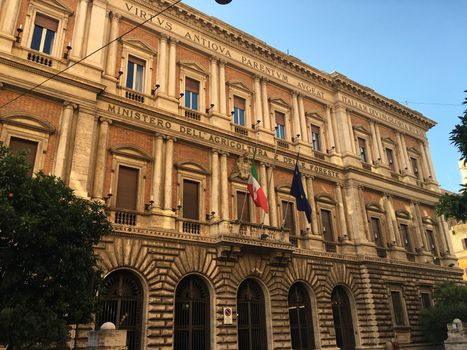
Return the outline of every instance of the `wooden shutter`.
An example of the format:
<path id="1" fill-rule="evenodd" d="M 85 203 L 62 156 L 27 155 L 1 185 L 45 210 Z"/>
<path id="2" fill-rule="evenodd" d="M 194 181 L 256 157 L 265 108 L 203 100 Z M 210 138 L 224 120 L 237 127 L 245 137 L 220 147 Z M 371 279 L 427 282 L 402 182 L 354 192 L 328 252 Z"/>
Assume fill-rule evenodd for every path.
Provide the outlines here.
<path id="1" fill-rule="evenodd" d="M 322 227 L 323 227 L 324 240 L 328 241 L 332 241 L 334 240 L 333 235 L 332 223 L 331 218 L 331 211 L 322 209 L 321 212 Z"/>
<path id="2" fill-rule="evenodd" d="M 401 297 L 401 293 L 398 291 L 391 291 L 391 296 L 394 314 L 395 320 L 396 325 L 398 326 L 405 325 L 405 319 L 403 311 L 403 307 Z"/>
<path id="3" fill-rule="evenodd" d="M 199 183 L 195 181 L 183 180 L 183 218 L 195 220 L 199 220 Z"/>
<path id="4" fill-rule="evenodd" d="M 199 94 L 200 86 L 200 85 L 199 81 L 186 77 L 185 81 L 185 85 L 186 89 L 187 90 L 194 93 Z"/>
<path id="5" fill-rule="evenodd" d="M 386 154 L 390 169 L 393 171 L 395 170 L 394 160 L 393 153 L 392 149 L 388 148 L 386 148 Z"/>
<path id="6" fill-rule="evenodd" d="M 382 237 L 381 230 L 380 220 L 377 218 L 371 217 L 371 222 L 373 234 L 374 239 L 377 246 L 377 247 L 384 248 L 384 242 Z"/>
<path id="7" fill-rule="evenodd" d="M 119 166 L 117 193 L 116 205 L 118 209 L 119 208 L 133 210 L 137 210 L 138 185 L 139 171 L 138 169 L 124 166 Z"/>
<path id="8" fill-rule="evenodd" d="M 137 57 L 133 56 L 130 55 L 128 58 L 129 61 L 135 64 L 137 64 L 143 67 L 145 67 L 146 63 L 146 61 Z"/>
<path id="9" fill-rule="evenodd" d="M 28 175 L 32 176 L 34 168 L 37 150 L 38 146 L 38 142 L 33 141 L 19 138 L 15 137 L 11 137 L 10 140 L 9 148 L 12 153 L 16 153 L 19 151 L 23 151 L 26 153 L 24 157 L 26 162 L 29 166 Z"/>
<path id="10" fill-rule="evenodd" d="M 237 217 L 240 221 L 245 222 L 250 222 L 250 201 L 247 193 L 239 191 L 237 191 Z M 242 207 L 243 209 L 243 214 L 242 211 Z"/>
<path id="11" fill-rule="evenodd" d="M 35 24 L 41 27 L 48 29 L 52 31 L 57 32 L 58 28 L 58 21 L 49 17 L 46 16 L 38 13 L 36 16 L 35 20 Z"/>
<path id="12" fill-rule="evenodd" d="M 285 114 L 277 111 L 275 111 L 275 121 L 277 125 L 285 125 Z"/>
<path id="13" fill-rule="evenodd" d="M 234 96 L 234 108 L 239 108 L 237 109 L 245 110 L 246 106 L 246 101 L 245 99 L 240 97 Z"/>
<path id="14" fill-rule="evenodd" d="M 414 174 L 418 179 L 419 175 L 418 162 L 416 158 L 411 157 L 410 159 L 411 161 L 412 169 L 414 173 Z"/>
<path id="15" fill-rule="evenodd" d="M 285 218 L 284 227 L 288 229 L 289 229 L 291 234 L 295 234 L 295 226 L 294 217 L 293 213 L 294 209 L 293 203 L 286 201 L 282 201 L 282 216 L 283 220 L 285 216 Z"/>
<path id="16" fill-rule="evenodd" d="M 400 229 L 403 241 L 406 251 L 411 252 L 413 252 L 413 250 L 411 242 L 409 237 L 409 233 L 408 226 L 404 224 L 400 224 Z"/>

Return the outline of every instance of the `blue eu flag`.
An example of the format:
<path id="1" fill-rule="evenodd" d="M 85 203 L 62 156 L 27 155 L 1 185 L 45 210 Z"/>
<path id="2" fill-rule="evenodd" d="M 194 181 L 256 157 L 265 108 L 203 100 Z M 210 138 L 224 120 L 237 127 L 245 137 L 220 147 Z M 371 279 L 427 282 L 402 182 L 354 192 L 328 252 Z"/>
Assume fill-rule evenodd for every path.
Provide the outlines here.
<path id="1" fill-rule="evenodd" d="M 311 214 L 312 212 L 311 207 L 305 193 L 302 182 L 301 177 L 298 166 L 298 159 L 295 166 L 294 174 L 290 190 L 290 194 L 296 198 L 296 202 L 297 210 L 305 213 L 308 223 L 311 223 Z"/>

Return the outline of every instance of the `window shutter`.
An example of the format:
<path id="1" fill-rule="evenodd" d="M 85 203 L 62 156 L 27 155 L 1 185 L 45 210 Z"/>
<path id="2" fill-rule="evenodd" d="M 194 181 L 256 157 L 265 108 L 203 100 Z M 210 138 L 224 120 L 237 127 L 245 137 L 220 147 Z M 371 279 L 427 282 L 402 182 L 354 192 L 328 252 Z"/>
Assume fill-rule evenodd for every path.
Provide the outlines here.
<path id="1" fill-rule="evenodd" d="M 294 207 L 292 202 L 284 201 L 282 201 L 282 216 L 283 220 L 285 216 L 285 218 L 284 227 L 290 230 L 292 235 L 295 234 L 295 225 L 293 211 L 294 211 Z"/>
<path id="2" fill-rule="evenodd" d="M 117 208 L 133 210 L 137 209 L 138 180 L 139 176 L 139 169 L 124 166 L 120 166 L 119 169 L 117 191 L 117 195 L 116 204 Z"/>
<path id="3" fill-rule="evenodd" d="M 405 325 L 405 320 L 403 312 L 403 307 L 401 297 L 401 293 L 398 291 L 391 291 L 391 296 L 394 314 L 395 320 L 396 325 L 398 326 Z"/>
<path id="4" fill-rule="evenodd" d="M 58 28 L 58 21 L 49 17 L 46 16 L 38 13 L 37 15 L 36 13 L 35 24 L 37 25 L 55 32 L 57 32 Z"/>
<path id="5" fill-rule="evenodd" d="M 234 96 L 234 108 L 238 108 L 244 110 L 245 110 L 246 106 L 246 100 L 240 97 Z"/>
<path id="6" fill-rule="evenodd" d="M 331 211 L 322 209 L 321 212 L 321 217 L 324 234 L 324 239 L 327 241 L 333 241 L 333 234 L 331 216 Z"/>
<path id="7" fill-rule="evenodd" d="M 275 120 L 276 124 L 281 125 L 285 125 L 285 114 L 277 111 L 275 111 Z"/>
<path id="8" fill-rule="evenodd" d="M 199 94 L 200 86 L 200 85 L 199 81 L 186 77 L 185 82 L 186 86 L 185 86 L 188 91 Z"/>
<path id="9" fill-rule="evenodd" d="M 187 180 L 183 180 L 183 217 L 187 219 L 199 220 L 199 183 L 194 181 Z"/>
<path id="10" fill-rule="evenodd" d="M 132 62 L 141 66 L 145 67 L 146 63 L 146 61 L 142 59 L 130 55 L 128 58 L 128 60 Z"/>
<path id="11" fill-rule="evenodd" d="M 237 191 L 237 217 L 240 221 L 245 222 L 250 222 L 250 201 L 247 193 L 239 191 Z M 242 211 L 242 207 L 243 209 L 243 214 Z"/>
<path id="12" fill-rule="evenodd" d="M 9 148 L 12 153 L 17 153 L 18 151 L 22 151 L 26 152 L 25 157 L 26 162 L 29 166 L 28 175 L 32 176 L 34 168 L 37 150 L 38 146 L 38 142 L 33 141 L 14 137 L 11 137 L 10 141 Z"/>

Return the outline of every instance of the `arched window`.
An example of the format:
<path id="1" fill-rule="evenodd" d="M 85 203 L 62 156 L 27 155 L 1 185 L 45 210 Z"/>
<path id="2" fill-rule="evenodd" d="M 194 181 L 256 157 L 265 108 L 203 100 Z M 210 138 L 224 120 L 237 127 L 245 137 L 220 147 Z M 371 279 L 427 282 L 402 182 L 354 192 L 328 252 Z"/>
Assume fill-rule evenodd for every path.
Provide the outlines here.
<path id="1" fill-rule="evenodd" d="M 108 322 L 114 323 L 117 329 L 123 329 L 127 330 L 127 342 L 128 350 L 141 350 L 142 313 L 143 295 L 141 283 L 135 275 L 129 271 L 119 270 L 112 273 L 105 279 L 104 290 L 100 298 L 100 306 L 96 321 L 96 328 L 99 328 L 103 323 Z"/>
<path id="2" fill-rule="evenodd" d="M 295 283 L 290 289 L 288 297 L 288 303 L 291 337 L 292 345 L 292 349 L 297 350 L 310 350 L 315 348 L 314 334 L 313 329 L 313 323 L 311 313 L 311 303 L 307 292 L 303 284 L 299 283 Z"/>
<path id="3" fill-rule="evenodd" d="M 237 297 L 238 329 L 238 350 L 260 350 L 267 349 L 267 344 L 264 294 L 259 284 L 253 280 L 249 279 L 242 282 L 238 290 Z"/>
<path id="4" fill-rule="evenodd" d="M 208 289 L 203 280 L 199 277 L 191 275 L 184 278 L 179 284 L 176 290 L 175 303 L 174 350 L 210 350 L 210 298 Z"/>
<path id="5" fill-rule="evenodd" d="M 336 345 L 342 350 L 355 350 L 355 343 L 354 330 L 352 320 L 352 316 L 349 298 L 345 290 L 341 285 L 334 288 L 331 296 L 331 300 L 336 338 Z"/>

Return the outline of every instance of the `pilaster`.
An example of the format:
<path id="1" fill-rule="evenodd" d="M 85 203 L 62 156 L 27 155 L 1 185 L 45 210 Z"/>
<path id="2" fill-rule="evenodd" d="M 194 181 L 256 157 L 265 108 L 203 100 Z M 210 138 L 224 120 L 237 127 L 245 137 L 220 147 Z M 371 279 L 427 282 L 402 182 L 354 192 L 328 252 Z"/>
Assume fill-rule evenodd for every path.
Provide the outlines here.
<path id="1" fill-rule="evenodd" d="M 169 49 L 168 72 L 168 93 L 169 97 L 174 97 L 172 98 L 178 97 L 178 95 L 176 91 L 176 49 L 177 43 L 178 41 L 174 38 L 170 37 Z"/>
<path id="2" fill-rule="evenodd" d="M 111 43 L 108 48 L 107 54 L 105 74 L 110 77 L 115 77 L 115 69 L 117 61 L 117 52 L 118 44 L 116 40 L 119 34 L 119 23 L 121 16 L 116 13 L 112 13 L 110 29 L 110 36 L 109 38 Z"/>
<path id="3" fill-rule="evenodd" d="M 60 134 L 57 151 L 54 170 L 54 176 L 64 179 L 65 177 L 64 171 L 66 167 L 67 151 L 69 143 L 69 136 L 74 112 L 77 107 L 78 106 L 69 102 L 65 102 L 63 107 L 62 120 L 60 128 Z"/>
<path id="4" fill-rule="evenodd" d="M 73 33 L 73 49 L 71 52 L 72 56 L 76 59 L 80 59 L 83 55 L 82 50 L 83 52 L 83 42 L 85 34 L 85 27 L 86 19 L 88 11 L 88 7 L 89 1 L 87 0 L 80 0 L 79 3 L 77 12 L 76 16 L 75 25 Z"/>
<path id="5" fill-rule="evenodd" d="M 103 199 L 103 189 L 105 177 L 105 167 L 107 151 L 108 133 L 109 128 L 109 124 L 111 124 L 111 120 L 104 118 L 100 117 L 99 120 L 100 122 L 98 127 L 99 129 L 99 134 L 96 159 L 95 172 L 93 191 L 93 198 L 98 199 Z"/>
<path id="6" fill-rule="evenodd" d="M 223 152 L 221 155 L 220 160 L 221 172 L 220 176 L 221 182 L 221 220 L 229 220 L 229 205 L 228 184 L 227 161 L 227 153 Z"/>

